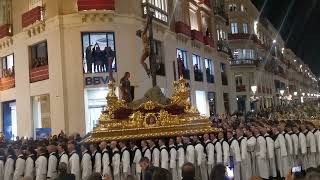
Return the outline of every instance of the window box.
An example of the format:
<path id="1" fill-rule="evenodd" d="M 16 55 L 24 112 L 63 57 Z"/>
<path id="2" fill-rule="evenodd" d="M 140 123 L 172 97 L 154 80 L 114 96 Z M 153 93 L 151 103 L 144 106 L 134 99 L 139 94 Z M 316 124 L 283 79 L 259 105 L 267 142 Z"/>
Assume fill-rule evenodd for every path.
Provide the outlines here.
<path id="1" fill-rule="evenodd" d="M 44 8 L 40 6 L 38 6 L 30 10 L 22 15 L 22 27 L 24 28 L 38 21 L 42 21 L 43 19 L 43 14 Z"/>
<path id="2" fill-rule="evenodd" d="M 13 88 L 15 87 L 15 77 L 13 76 L 9 77 L 4 77 L 0 78 L 0 89 L 1 91 Z"/>
<path id="3" fill-rule="evenodd" d="M 180 33 L 185 35 L 189 37 L 191 37 L 191 27 L 186 24 L 182 22 L 179 21 L 175 23 L 175 29 L 176 33 Z"/>
<path id="4" fill-rule="evenodd" d="M 77 0 L 78 11 L 96 10 L 115 10 L 115 1 L 113 0 Z"/>
<path id="5" fill-rule="evenodd" d="M 12 36 L 12 34 L 11 25 L 9 24 L 3 24 L 5 25 L 1 25 L 0 28 L 0 39 L 8 36 Z"/>
<path id="6" fill-rule="evenodd" d="M 30 81 L 31 83 L 40 81 L 49 79 L 49 76 L 48 65 L 43 65 L 45 66 L 41 66 L 33 68 L 30 69 Z"/>
<path id="7" fill-rule="evenodd" d="M 200 42 L 204 42 L 204 37 L 202 32 L 195 30 L 191 30 L 191 36 L 192 40 L 196 40 Z"/>
<path id="8" fill-rule="evenodd" d="M 209 46 L 213 48 L 214 48 L 214 42 L 213 38 L 206 36 L 204 36 L 203 41 L 204 39 L 204 44 Z"/>

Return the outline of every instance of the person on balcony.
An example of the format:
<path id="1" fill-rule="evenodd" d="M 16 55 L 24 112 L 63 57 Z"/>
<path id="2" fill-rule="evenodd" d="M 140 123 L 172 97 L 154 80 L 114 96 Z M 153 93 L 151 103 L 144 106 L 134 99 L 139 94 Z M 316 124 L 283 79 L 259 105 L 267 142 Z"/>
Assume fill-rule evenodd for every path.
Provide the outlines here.
<path id="1" fill-rule="evenodd" d="M 92 51 L 92 45 L 89 45 L 86 49 L 85 51 L 86 55 L 87 72 L 88 73 L 92 73 L 92 66 L 93 62 Z"/>
<path id="2" fill-rule="evenodd" d="M 105 71 L 103 72 L 109 72 L 109 79 L 114 82 L 115 82 L 114 78 L 113 77 L 113 71 L 112 67 L 113 61 L 115 57 L 115 52 L 110 48 L 112 47 L 107 46 L 107 48 L 106 46 L 104 50 L 105 56 L 105 57 L 107 61 L 103 61 L 103 67 L 105 67 Z"/>
<path id="3" fill-rule="evenodd" d="M 102 70 L 102 64 L 104 56 L 102 50 L 101 52 L 100 46 L 96 43 L 93 49 L 92 55 L 94 64 L 95 69 L 94 67 L 94 71 L 96 72 L 101 72 Z"/>

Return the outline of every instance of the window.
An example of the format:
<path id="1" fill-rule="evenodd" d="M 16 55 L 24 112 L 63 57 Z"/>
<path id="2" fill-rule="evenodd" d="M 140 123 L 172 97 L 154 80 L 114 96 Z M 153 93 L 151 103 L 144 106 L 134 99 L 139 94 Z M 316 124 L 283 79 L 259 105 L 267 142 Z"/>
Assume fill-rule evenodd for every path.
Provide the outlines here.
<path id="1" fill-rule="evenodd" d="M 230 113 L 229 96 L 229 94 L 227 93 L 223 93 L 224 104 L 225 112 L 225 113 L 229 114 L 227 113 Z"/>
<path id="2" fill-rule="evenodd" d="M 203 75 L 202 68 L 201 57 L 195 54 L 192 54 L 193 65 L 194 71 L 195 81 L 203 81 Z"/>
<path id="3" fill-rule="evenodd" d="M 241 86 L 243 84 L 242 79 L 242 75 L 235 75 L 236 86 Z"/>
<path id="4" fill-rule="evenodd" d="M 225 67 L 226 68 L 225 66 L 227 66 L 223 63 L 221 63 L 220 66 L 221 71 L 222 85 L 228 85 L 227 75 L 226 71 Z"/>
<path id="5" fill-rule="evenodd" d="M 237 24 L 238 23 L 234 22 L 232 23 L 231 24 L 231 33 L 233 34 L 237 34 L 238 33 L 238 29 Z"/>
<path id="6" fill-rule="evenodd" d="M 247 23 L 243 23 L 243 33 L 247 34 L 248 32 L 248 24 Z"/>
<path id="7" fill-rule="evenodd" d="M 233 55 L 234 59 L 254 59 L 256 58 L 256 54 L 254 50 L 252 49 L 237 49 L 233 51 Z"/>
<path id="8" fill-rule="evenodd" d="M 29 0 L 29 10 L 30 10 L 38 6 L 42 6 L 43 4 L 42 0 Z"/>
<path id="9" fill-rule="evenodd" d="M 245 10 L 244 6 L 245 5 L 241 4 L 241 11 L 244 12 Z"/>
<path id="10" fill-rule="evenodd" d="M 208 115 L 208 108 L 206 95 L 205 91 L 195 91 L 196 99 L 196 105 L 198 110 L 201 115 Z"/>
<path id="11" fill-rule="evenodd" d="M 11 9 L 11 0 L 0 0 L 0 25 L 8 24 L 12 24 L 11 18 L 12 20 L 11 14 L 12 16 Z"/>
<path id="12" fill-rule="evenodd" d="M 210 116 L 212 116 L 216 115 L 216 93 L 214 92 L 208 92 L 209 109 Z"/>
<path id="13" fill-rule="evenodd" d="M 207 80 L 208 83 L 214 83 L 214 68 L 213 61 L 210 59 L 205 59 L 206 76 Z"/>
<path id="14" fill-rule="evenodd" d="M 236 4 L 229 4 L 229 11 L 236 11 L 237 9 L 237 8 Z"/>
<path id="15" fill-rule="evenodd" d="M 2 58 L 2 77 L 10 77 L 14 76 L 14 55 L 12 54 L 7 56 L 6 56 Z"/>
<path id="16" fill-rule="evenodd" d="M 196 11 L 192 9 L 189 9 L 190 15 L 190 25 L 192 30 L 199 30 L 198 21 L 198 19 Z"/>
<path id="17" fill-rule="evenodd" d="M 154 12 L 154 17 L 158 20 L 162 22 L 168 23 L 168 4 L 167 0 L 142 0 L 143 12 L 144 15 L 146 15 L 148 11 L 149 10 L 153 12 Z"/>
<path id="18" fill-rule="evenodd" d="M 155 40 L 154 43 L 154 51 L 158 65 L 157 70 L 157 75 L 165 76 L 165 63 L 163 57 L 163 43 L 161 41 Z"/>
<path id="19" fill-rule="evenodd" d="M 84 73 L 91 73 L 110 72 L 110 70 L 115 71 L 116 71 L 116 59 L 115 40 L 114 33 L 112 32 L 101 32 L 97 33 L 85 32 L 86 33 L 82 33 L 83 65 L 83 69 Z M 112 66 L 112 69 L 108 68 Z"/>
<path id="20" fill-rule="evenodd" d="M 31 67 L 34 68 L 42 66 L 44 66 L 48 65 L 48 57 L 47 46 L 47 42 L 45 41 L 31 46 L 30 48 L 31 54 Z"/>
<path id="21" fill-rule="evenodd" d="M 177 57 L 178 63 L 177 61 L 178 67 L 179 77 L 181 74 L 179 73 L 184 73 L 182 74 L 185 79 L 190 79 L 190 72 L 188 66 L 188 64 L 187 51 L 181 50 L 182 49 L 177 49 Z M 181 61 L 183 62 L 178 62 Z"/>

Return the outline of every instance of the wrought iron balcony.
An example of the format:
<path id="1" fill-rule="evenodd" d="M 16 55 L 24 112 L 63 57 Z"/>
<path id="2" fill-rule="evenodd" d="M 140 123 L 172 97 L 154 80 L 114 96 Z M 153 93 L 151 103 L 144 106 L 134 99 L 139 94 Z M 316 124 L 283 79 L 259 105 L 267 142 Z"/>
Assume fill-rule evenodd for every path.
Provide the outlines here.
<path id="1" fill-rule="evenodd" d="M 223 7 L 217 7 L 214 9 L 214 13 L 215 15 L 220 17 L 226 20 L 227 22 L 228 20 L 228 16 Z"/>
<path id="2" fill-rule="evenodd" d="M 22 15 L 22 26 L 23 28 L 27 27 L 32 24 L 38 21 L 43 21 L 44 19 L 44 14 L 45 10 L 44 7 L 40 6 L 38 6 L 30 10 L 23 14 Z"/>
<path id="3" fill-rule="evenodd" d="M 192 40 L 196 40 L 200 42 L 204 43 L 204 37 L 202 32 L 195 30 L 191 30 L 191 36 Z"/>
<path id="4" fill-rule="evenodd" d="M 227 54 L 231 55 L 231 50 L 226 42 L 222 40 L 219 40 L 217 43 L 217 50 L 221 52 L 223 52 Z"/>
<path id="5" fill-rule="evenodd" d="M 184 23 L 180 21 L 179 21 L 175 23 L 175 32 L 178 33 L 185 35 L 189 37 L 191 37 L 191 27 Z"/>
<path id="6" fill-rule="evenodd" d="M 251 59 L 232 59 L 234 60 L 230 60 L 231 67 L 232 66 L 243 66 L 241 65 L 248 66 L 258 66 L 260 62 L 259 60 Z"/>

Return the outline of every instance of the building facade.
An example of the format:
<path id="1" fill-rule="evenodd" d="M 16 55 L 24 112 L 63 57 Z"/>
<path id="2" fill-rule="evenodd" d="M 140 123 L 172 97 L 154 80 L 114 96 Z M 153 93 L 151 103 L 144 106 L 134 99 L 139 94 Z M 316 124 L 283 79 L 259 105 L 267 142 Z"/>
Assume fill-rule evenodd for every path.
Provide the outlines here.
<path id="1" fill-rule="evenodd" d="M 277 103 L 280 88 L 293 87 L 287 90 L 289 94 L 293 88 L 300 93 L 308 92 L 313 83 L 310 79 L 313 75 L 306 65 L 299 67 L 302 61 L 286 48 L 282 54 L 284 43 L 270 24 L 266 27 L 263 21 L 257 19 L 259 13 L 250 1 L 196 0 L 102 0 L 65 0 L 61 1 L 43 0 L 0 0 L 0 53 L 1 61 L 0 98 L 1 106 L 0 127 L 7 138 L 18 136 L 34 136 L 39 128 L 51 128 L 53 134 L 62 130 L 68 133 L 85 133 L 91 131 L 98 122 L 101 112 L 106 106 L 107 85 L 112 75 L 118 87 L 125 72 L 130 72 L 133 98 L 140 99 L 152 85 L 151 80 L 143 70 L 140 62 L 143 46 L 136 32 L 144 27 L 146 14 L 149 10 L 154 12 L 153 34 L 155 39 L 154 46 L 158 64 L 157 75 L 158 85 L 166 96 L 170 97 L 173 86 L 173 81 L 182 76 L 189 81 L 191 92 L 190 102 L 198 108 L 200 113 L 208 116 L 217 114 L 232 113 L 238 110 L 246 111 L 250 110 L 250 105 L 261 108 L 269 107 Z M 108 52 L 114 57 L 111 62 L 102 52 Z M 253 96 L 250 86 L 257 86 L 257 92 Z M 183 70 L 179 69 L 177 64 L 183 62 Z M 278 72 L 273 72 L 276 61 Z M 276 45 L 271 42 L 276 39 Z"/>

